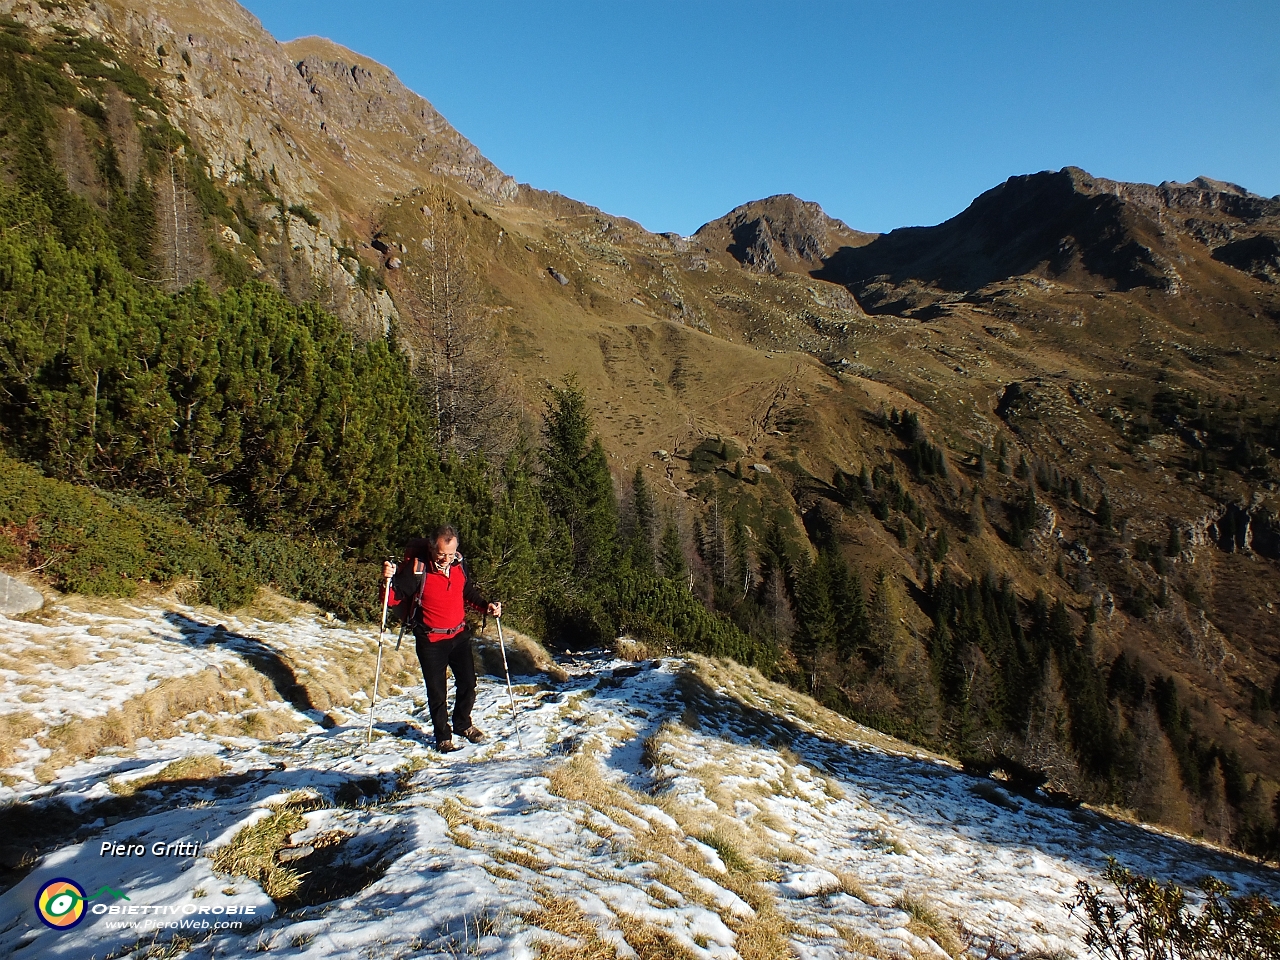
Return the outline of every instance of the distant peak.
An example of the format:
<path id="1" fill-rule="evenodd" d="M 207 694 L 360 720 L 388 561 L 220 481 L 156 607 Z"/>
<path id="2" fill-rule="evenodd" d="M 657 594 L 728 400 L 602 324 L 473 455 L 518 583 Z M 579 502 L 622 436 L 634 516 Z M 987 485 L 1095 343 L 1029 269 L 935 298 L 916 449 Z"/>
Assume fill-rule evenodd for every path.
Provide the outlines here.
<path id="1" fill-rule="evenodd" d="M 713 249 L 724 250 L 745 266 L 760 272 L 776 273 L 783 268 L 778 259 L 806 264 L 802 269 L 819 264 L 836 249 L 842 246 L 855 246 L 869 241 L 873 235 L 853 230 L 847 224 L 826 214 L 818 203 L 801 199 L 792 194 L 778 194 L 740 205 L 724 216 L 701 226 L 694 236 Z"/>

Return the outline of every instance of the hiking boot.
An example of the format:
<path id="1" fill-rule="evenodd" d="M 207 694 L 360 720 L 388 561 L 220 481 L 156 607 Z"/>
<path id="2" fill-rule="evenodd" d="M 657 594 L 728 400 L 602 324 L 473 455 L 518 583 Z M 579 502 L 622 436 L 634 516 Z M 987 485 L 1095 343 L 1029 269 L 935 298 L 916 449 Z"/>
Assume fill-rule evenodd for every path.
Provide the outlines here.
<path id="1" fill-rule="evenodd" d="M 455 744 L 451 738 L 437 743 L 437 750 L 442 753 L 449 753 L 462 749 L 459 745 Z"/>
<path id="2" fill-rule="evenodd" d="M 472 743 L 480 743 L 487 739 L 487 735 L 476 726 L 472 725 L 460 734 Z"/>

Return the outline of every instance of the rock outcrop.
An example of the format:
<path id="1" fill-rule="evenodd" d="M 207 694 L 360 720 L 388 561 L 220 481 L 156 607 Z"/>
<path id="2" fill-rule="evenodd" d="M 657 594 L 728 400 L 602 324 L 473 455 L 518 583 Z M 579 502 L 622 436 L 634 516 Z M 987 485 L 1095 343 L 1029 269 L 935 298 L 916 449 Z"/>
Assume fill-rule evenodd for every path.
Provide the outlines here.
<path id="1" fill-rule="evenodd" d="M 1206 539 L 1226 552 L 1250 552 L 1273 559 L 1280 559 L 1280 516 L 1269 506 L 1258 504 L 1246 506 L 1232 502 L 1226 506 L 1221 515 L 1210 522 L 1206 528 Z"/>
<path id="2" fill-rule="evenodd" d="M 816 276 L 848 285 L 869 312 L 902 312 L 902 291 L 911 290 L 910 305 L 947 301 L 949 295 L 972 294 L 1016 278 L 1048 280 L 1091 292 L 1148 290 L 1179 296 L 1191 282 L 1189 272 L 1204 272 L 1213 260 L 1268 280 L 1280 271 L 1280 199 L 1259 197 L 1235 185 L 1200 178 L 1189 184 L 1130 184 L 1093 177 L 1081 169 L 1071 168 L 1015 177 L 977 197 L 966 210 L 938 226 L 901 228 L 856 248 L 843 248 L 827 258 Z"/>
<path id="3" fill-rule="evenodd" d="M 329 304 L 355 328 L 372 333 L 386 330 L 397 313 L 388 298 L 354 283 L 337 252 L 343 232 L 355 232 L 379 204 L 436 176 L 497 202 L 515 198 L 517 183 L 489 162 L 424 99 L 406 88 L 390 70 L 325 39 L 308 38 L 280 45 L 251 14 L 235 3 L 198 4 L 187 0 L 73 0 L 55 5 L 28 0 L 0 0 L 0 12 L 44 34 L 69 26 L 131 56 L 162 95 L 172 123 L 188 134 L 215 180 L 234 185 L 251 176 L 263 182 L 288 206 L 305 204 L 319 224 L 287 235 L 313 272 L 308 286 L 336 291 Z M 288 289 L 291 280 L 285 276 L 275 278 Z"/>
<path id="4" fill-rule="evenodd" d="M 5 574 L 0 573 L 0 615 L 10 617 L 19 616 L 36 611 L 44 605 L 44 598 L 40 591 Z"/>
<path id="5" fill-rule="evenodd" d="M 821 267 L 825 259 L 843 246 L 861 246 L 876 236 L 853 230 L 842 222 L 827 215 L 817 203 L 802 200 L 792 195 L 778 195 L 739 206 L 720 219 L 704 224 L 693 236 L 712 250 L 727 252 L 742 265 L 757 272 L 776 273 L 784 269 L 796 272 L 806 272 Z"/>

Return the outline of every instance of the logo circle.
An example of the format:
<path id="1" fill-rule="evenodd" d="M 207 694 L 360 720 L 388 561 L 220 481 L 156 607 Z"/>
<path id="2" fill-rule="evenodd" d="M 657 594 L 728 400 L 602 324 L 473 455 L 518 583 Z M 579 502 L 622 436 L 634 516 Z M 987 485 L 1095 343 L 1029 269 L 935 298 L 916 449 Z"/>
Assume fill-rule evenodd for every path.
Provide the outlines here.
<path id="1" fill-rule="evenodd" d="M 65 930 L 75 926 L 83 919 L 85 912 L 85 891 L 78 883 L 66 878 L 55 878 L 42 885 L 35 899 L 36 911 L 42 922 L 53 929 Z"/>

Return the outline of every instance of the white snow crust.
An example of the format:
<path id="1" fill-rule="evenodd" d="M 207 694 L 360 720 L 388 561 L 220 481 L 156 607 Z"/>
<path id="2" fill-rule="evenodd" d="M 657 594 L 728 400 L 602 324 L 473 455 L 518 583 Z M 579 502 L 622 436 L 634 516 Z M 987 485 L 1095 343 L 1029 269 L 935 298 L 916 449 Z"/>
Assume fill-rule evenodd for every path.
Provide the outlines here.
<path id="1" fill-rule="evenodd" d="M 49 930 L 37 921 L 32 905 L 39 885 L 54 877 L 72 878 L 91 893 L 106 885 L 125 891 L 130 903 L 256 908 L 247 928 L 194 939 L 185 957 L 243 957 L 263 949 L 281 957 L 530 958 L 574 938 L 538 927 L 538 910 L 559 899 L 572 901 L 623 958 L 636 955 L 622 935 L 624 917 L 659 930 L 699 958 L 734 958 L 740 931 L 758 912 L 741 894 L 740 857 L 754 863 L 756 895 L 787 920 L 790 951 L 803 959 L 947 955 L 907 909 L 917 902 L 968 936 L 975 958 L 993 941 L 1012 954 L 1084 955 L 1082 924 L 1066 909 L 1080 879 L 1098 884 L 1109 856 L 1132 870 L 1189 886 L 1210 872 L 1238 891 L 1280 892 L 1277 872 L 1216 848 L 1084 809 L 1058 809 L 1005 791 L 920 751 L 849 723 L 818 727 L 753 689 L 747 671 L 716 670 L 717 682 L 679 658 L 631 664 L 596 653 L 558 657 L 568 680 L 516 676 L 520 748 L 503 678 L 482 675 L 475 718 L 491 739 L 440 755 L 415 708 L 422 690 L 378 698 L 372 744 L 365 746 L 365 715 L 341 710 L 342 724 L 266 741 L 189 734 L 78 762 L 41 785 L 30 776 L 36 748 L 7 773 L 9 803 L 60 803 L 92 813 L 112 778 L 144 778 L 182 757 L 211 753 L 225 763 L 220 775 L 176 793 L 142 790 L 139 811 L 115 823 L 92 819 L 41 857 L 31 873 L 0 897 L 0 956 L 66 958 L 125 956 L 156 935 L 108 928 L 112 917 L 92 915 L 70 931 Z M 367 655 L 377 631 L 306 616 L 280 624 L 141 603 L 109 614 L 61 610 L 37 623 L 0 619 L 0 714 L 26 712 L 48 725 L 101 715 L 169 677 L 232 663 L 252 668 L 251 644 L 312 652 L 312 666 L 330 654 Z M 283 800 L 306 795 L 317 801 L 291 845 L 301 847 L 341 830 L 344 869 L 355 875 L 372 864 L 367 884 L 336 899 L 292 910 L 279 909 L 254 880 L 216 874 L 208 855 Z M 591 779 L 631 800 L 597 807 L 554 785 L 564 769 L 594 769 Z M 199 841 L 196 857 L 102 857 L 101 842 L 142 843 Z M 78 661 L 41 656 L 41 649 L 76 644 Z M 236 642 L 215 642 L 221 624 Z M 595 767 L 564 765 L 585 755 Z"/>

